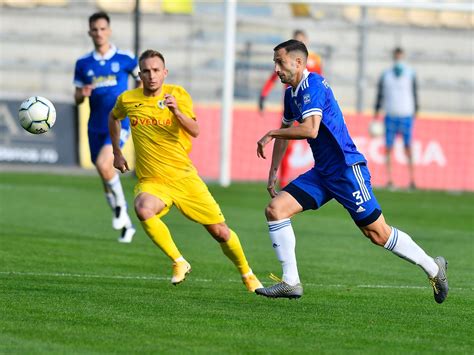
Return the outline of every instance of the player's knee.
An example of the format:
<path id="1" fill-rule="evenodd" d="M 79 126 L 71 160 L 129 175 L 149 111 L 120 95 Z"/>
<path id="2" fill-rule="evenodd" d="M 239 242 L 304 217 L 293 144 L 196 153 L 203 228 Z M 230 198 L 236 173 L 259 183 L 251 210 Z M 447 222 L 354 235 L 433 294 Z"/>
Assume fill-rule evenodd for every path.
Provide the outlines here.
<path id="1" fill-rule="evenodd" d="M 156 213 L 155 211 L 144 203 L 140 201 L 136 201 L 135 204 L 135 211 L 138 218 L 142 221 L 144 221 L 148 219 L 153 217 Z"/>
<path id="2" fill-rule="evenodd" d="M 362 230 L 363 234 L 368 238 L 370 239 L 370 241 L 376 245 L 383 246 L 385 245 L 388 239 L 388 235 L 387 237 L 383 232 L 377 230 L 363 229 Z"/>
<path id="3" fill-rule="evenodd" d="M 276 221 L 285 218 L 287 218 L 284 214 L 281 208 L 273 201 L 266 207 L 265 211 L 265 215 L 267 219 L 267 221 Z"/>
<path id="4" fill-rule="evenodd" d="M 230 237 L 230 231 L 228 227 L 225 223 L 218 223 L 220 224 L 207 225 L 206 228 L 213 238 L 220 243 L 228 241 Z"/>

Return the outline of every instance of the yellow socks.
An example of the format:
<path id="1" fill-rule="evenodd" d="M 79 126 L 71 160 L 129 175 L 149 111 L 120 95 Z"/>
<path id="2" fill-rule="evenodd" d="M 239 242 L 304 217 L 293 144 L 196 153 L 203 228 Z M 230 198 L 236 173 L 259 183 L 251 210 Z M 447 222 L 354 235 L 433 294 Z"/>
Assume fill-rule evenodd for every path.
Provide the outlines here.
<path id="1" fill-rule="evenodd" d="M 141 222 L 144 229 L 147 234 L 152 240 L 170 259 L 174 261 L 182 256 L 175 244 L 172 238 L 169 230 L 160 218 L 155 216 L 153 217 Z"/>
<path id="2" fill-rule="evenodd" d="M 241 275 L 245 275 L 252 271 L 251 270 L 247 261 L 238 237 L 234 231 L 230 230 L 230 237 L 227 242 L 219 243 L 224 253 L 235 265 L 238 269 Z"/>

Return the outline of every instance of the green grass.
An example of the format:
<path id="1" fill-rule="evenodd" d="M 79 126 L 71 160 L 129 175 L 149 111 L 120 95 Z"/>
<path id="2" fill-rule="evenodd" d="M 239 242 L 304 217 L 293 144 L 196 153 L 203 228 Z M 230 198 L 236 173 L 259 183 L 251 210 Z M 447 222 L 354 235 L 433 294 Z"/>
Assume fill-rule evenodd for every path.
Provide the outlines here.
<path id="1" fill-rule="evenodd" d="M 450 295 L 444 304 L 436 305 L 424 273 L 418 268 L 373 245 L 361 235 L 343 208 L 336 203 L 330 203 L 318 212 L 307 212 L 294 218 L 300 274 L 305 288 L 305 296 L 297 301 L 265 299 L 247 292 L 234 268 L 204 229 L 172 210 L 165 220 L 182 252 L 193 266 L 193 272 L 184 283 L 176 287 L 170 284 L 170 262 L 148 238 L 138 223 L 138 232 L 132 245 L 122 245 L 116 242 L 117 233 L 111 229 L 111 214 L 107 209 L 98 177 L 3 173 L 0 177 L 0 353 L 322 353 L 329 354 L 352 353 L 399 353 L 420 354 L 445 353 L 470 354 L 474 352 L 474 335 L 473 194 L 454 195 L 441 192 L 376 192 L 388 222 L 407 232 L 431 255 L 444 255 L 449 261 Z M 238 233 L 253 269 L 266 285 L 273 283 L 266 276 L 271 272 L 280 275 L 280 267 L 271 247 L 263 213 L 268 198 L 263 184 L 236 184 L 226 189 L 211 184 L 211 190 L 223 209 L 229 225 Z M 127 176 L 123 181 L 130 202 L 135 181 Z"/>

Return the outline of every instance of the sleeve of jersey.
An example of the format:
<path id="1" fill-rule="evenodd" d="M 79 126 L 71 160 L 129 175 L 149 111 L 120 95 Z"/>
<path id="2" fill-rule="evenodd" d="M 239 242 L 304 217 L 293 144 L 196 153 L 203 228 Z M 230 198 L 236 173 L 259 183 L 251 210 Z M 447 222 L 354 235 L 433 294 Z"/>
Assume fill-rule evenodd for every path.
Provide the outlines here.
<path id="1" fill-rule="evenodd" d="M 133 58 L 130 58 L 130 61 L 128 67 L 128 71 L 130 74 L 134 79 L 134 80 L 138 81 L 140 80 L 139 73 L 138 61 L 137 60 L 134 56 Z"/>
<path id="2" fill-rule="evenodd" d="M 183 88 L 182 87 L 178 87 L 174 90 L 177 90 L 177 92 L 172 94 L 176 97 L 179 110 L 186 116 L 195 120 L 196 120 L 196 116 L 193 110 L 193 104 L 192 99 L 188 92 Z"/>
<path id="3" fill-rule="evenodd" d="M 323 84 L 316 81 L 312 80 L 309 84 L 307 88 L 301 93 L 302 97 L 302 120 L 304 120 L 308 117 L 315 115 L 321 116 L 322 118 L 323 113 L 322 109 L 323 109 L 326 97 L 326 88 Z"/>
<path id="4" fill-rule="evenodd" d="M 83 88 L 86 82 L 84 79 L 80 66 L 79 62 L 76 62 L 75 69 L 74 78 L 73 82 L 75 86 L 75 87 Z"/>
<path id="5" fill-rule="evenodd" d="M 284 102 L 284 109 L 283 114 L 282 123 L 286 125 L 292 125 L 295 119 L 291 110 L 290 104 L 291 100 L 291 89 L 289 88 L 285 91 Z"/>
<path id="6" fill-rule="evenodd" d="M 127 115 L 127 114 L 125 106 L 123 104 L 123 94 L 118 97 L 114 107 L 112 110 L 112 113 L 114 117 L 121 120 L 128 116 Z"/>

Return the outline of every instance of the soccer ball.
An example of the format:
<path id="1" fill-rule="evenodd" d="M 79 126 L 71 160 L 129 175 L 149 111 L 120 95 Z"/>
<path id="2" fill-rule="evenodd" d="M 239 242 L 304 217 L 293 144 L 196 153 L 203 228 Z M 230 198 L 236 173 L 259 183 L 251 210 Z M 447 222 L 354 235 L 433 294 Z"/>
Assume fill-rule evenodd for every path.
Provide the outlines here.
<path id="1" fill-rule="evenodd" d="M 369 132 L 370 136 L 375 137 L 379 137 L 383 135 L 384 135 L 385 131 L 384 123 L 380 121 L 376 120 L 374 120 L 370 122 L 369 127 Z"/>
<path id="2" fill-rule="evenodd" d="M 35 134 L 41 134 L 50 130 L 56 122 L 56 111 L 52 102 L 45 98 L 40 96 L 33 96 L 22 102 L 19 109 L 19 121 L 22 127 L 29 132 Z"/>

